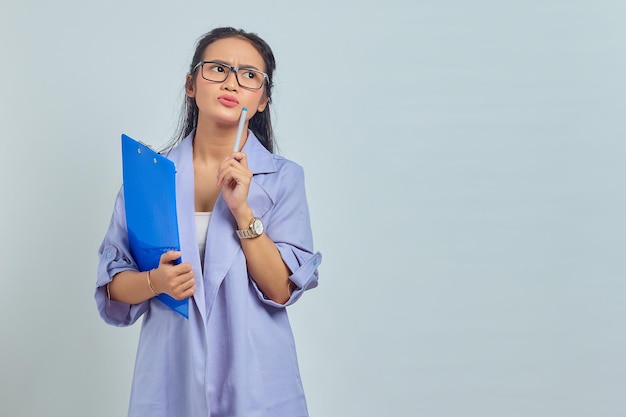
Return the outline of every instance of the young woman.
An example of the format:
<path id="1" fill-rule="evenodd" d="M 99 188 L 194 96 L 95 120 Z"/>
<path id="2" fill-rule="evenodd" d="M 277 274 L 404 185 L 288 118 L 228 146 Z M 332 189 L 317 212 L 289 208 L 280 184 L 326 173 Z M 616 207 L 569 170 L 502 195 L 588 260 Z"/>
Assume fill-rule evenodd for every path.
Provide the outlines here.
<path id="1" fill-rule="evenodd" d="M 285 307 L 295 302 L 305 290 L 316 287 L 321 254 L 314 252 L 302 168 L 295 163 L 273 153 L 273 137 L 270 116 L 271 90 L 275 61 L 270 47 L 257 35 L 232 28 L 218 28 L 208 33 L 199 41 L 185 82 L 186 102 L 178 138 L 165 154 L 177 164 L 176 193 L 181 250 L 163 253 L 158 268 L 140 272 L 129 248 L 122 191 L 118 196 L 110 225 L 99 251 L 100 259 L 95 296 L 100 314 L 107 323 L 119 326 L 131 325 L 143 316 L 131 394 L 129 416 L 163 417 L 238 416 L 242 417 L 307 416 L 307 408 L 298 368 L 295 346 Z M 176 299 L 189 298 L 189 319 L 184 318 L 153 297 L 162 292 Z M 232 152 L 242 108 L 248 108 L 240 150 Z"/>

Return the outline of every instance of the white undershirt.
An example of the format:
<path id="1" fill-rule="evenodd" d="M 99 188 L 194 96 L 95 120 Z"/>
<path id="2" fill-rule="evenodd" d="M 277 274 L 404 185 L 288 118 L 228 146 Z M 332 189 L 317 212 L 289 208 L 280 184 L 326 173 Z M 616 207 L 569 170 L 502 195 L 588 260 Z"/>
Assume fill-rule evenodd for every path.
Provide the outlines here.
<path id="1" fill-rule="evenodd" d="M 203 267 L 205 251 L 206 249 L 206 241 L 208 228 L 211 215 L 211 212 L 196 212 L 195 215 L 196 224 L 197 238 L 198 245 L 200 258 L 202 266 Z"/>

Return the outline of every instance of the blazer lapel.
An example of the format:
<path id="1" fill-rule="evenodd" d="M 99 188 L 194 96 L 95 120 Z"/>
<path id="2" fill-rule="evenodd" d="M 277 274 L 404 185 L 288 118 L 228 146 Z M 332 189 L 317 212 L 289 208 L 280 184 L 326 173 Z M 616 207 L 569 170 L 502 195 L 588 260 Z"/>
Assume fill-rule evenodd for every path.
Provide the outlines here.
<path id="1" fill-rule="evenodd" d="M 171 151 L 168 157 L 174 161 L 177 169 L 176 182 L 176 191 L 180 246 L 183 254 L 182 262 L 190 262 L 194 271 L 195 285 L 195 292 L 190 301 L 189 309 L 196 308 L 205 323 L 206 319 L 206 313 L 204 283 L 202 279 L 200 258 L 198 249 L 195 219 L 194 178 L 192 144 L 194 132 L 182 141 L 178 146 Z"/>

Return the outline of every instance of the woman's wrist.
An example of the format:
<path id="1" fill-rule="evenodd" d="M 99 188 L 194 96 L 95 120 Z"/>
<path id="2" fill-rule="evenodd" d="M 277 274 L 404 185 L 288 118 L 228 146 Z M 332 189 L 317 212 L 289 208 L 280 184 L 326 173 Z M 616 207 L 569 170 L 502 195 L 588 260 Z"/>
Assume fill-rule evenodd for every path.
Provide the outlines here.
<path id="1" fill-rule="evenodd" d="M 253 217 L 253 212 L 250 206 L 246 205 L 245 207 L 232 213 L 235 219 L 237 224 L 237 228 L 241 230 L 246 229 L 250 226 L 250 222 Z"/>
<path id="2" fill-rule="evenodd" d="M 158 294 L 154 287 L 153 286 L 151 280 L 151 275 L 150 277 L 151 270 L 149 270 L 146 272 L 146 276 L 148 285 L 154 296 L 157 296 Z"/>

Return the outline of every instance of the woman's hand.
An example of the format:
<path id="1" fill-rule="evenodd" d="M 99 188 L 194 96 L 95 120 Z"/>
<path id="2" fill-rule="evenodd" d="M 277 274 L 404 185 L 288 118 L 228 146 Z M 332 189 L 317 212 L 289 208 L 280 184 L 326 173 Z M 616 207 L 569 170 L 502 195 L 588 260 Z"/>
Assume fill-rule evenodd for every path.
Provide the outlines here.
<path id="1" fill-rule="evenodd" d="M 150 272 L 150 278 L 153 287 L 158 294 L 165 293 L 178 300 L 181 300 L 192 296 L 195 291 L 195 284 L 193 271 L 190 263 L 186 262 L 175 265 L 172 263 L 181 257 L 181 252 L 177 251 L 168 251 L 161 256 L 159 266 Z"/>
<path id="2" fill-rule="evenodd" d="M 246 153 L 236 152 L 222 162 L 218 170 L 217 177 L 217 184 L 222 190 L 222 196 L 235 219 L 245 218 L 244 222 L 250 222 L 250 215 L 251 211 L 247 201 L 250 184 L 252 177 L 252 172 L 248 169 Z"/>

